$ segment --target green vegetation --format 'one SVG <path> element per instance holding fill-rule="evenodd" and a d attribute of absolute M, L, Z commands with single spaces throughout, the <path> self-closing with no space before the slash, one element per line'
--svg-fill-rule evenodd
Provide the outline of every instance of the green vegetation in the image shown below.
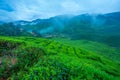
<path fill-rule="evenodd" d="M 71 40 L 67 40 L 61 41 L 64 40 L 60 38 L 54 39 L 50 39 L 27 37 L 2 37 L 1 35 L 0 40 L 0 80 L 8 79 L 13 80 L 60 80 L 119 80 L 120 78 L 120 68 L 119 59 L 115 59 L 119 57 L 117 57 L 114 59 L 110 59 L 109 55 L 108 57 L 96 53 L 98 53 L 104 54 L 105 53 L 110 55 L 112 52 L 107 53 L 108 50 L 112 49 L 113 51 L 114 49 L 108 46 L 106 48 L 106 45 L 94 42 L 84 41 L 76 41 L 72 42 Z M 104 49 L 98 49 L 101 48 L 102 48 L 101 45 L 105 48 L 105 51 L 103 52 Z M 99 48 L 95 48 L 95 47 L 95 43 L 97 45 Z M 96 49 L 94 51 L 93 48 L 94 48 Z M 82 45 L 85 44 L 84 46 Z M 85 46 L 88 45 L 87 47 Z M 89 50 L 88 48 L 89 46 Z"/>
<path fill-rule="evenodd" d="M 83 50 L 84 50 L 94 53 L 99 54 L 106 57 L 118 62 L 120 62 L 120 57 L 119 59 L 120 55 L 120 49 L 119 48 L 111 47 L 105 44 L 96 42 L 95 41 L 93 42 L 94 41 L 84 40 L 72 40 L 61 38 L 54 38 L 53 40 L 57 41 L 58 42 L 63 43 L 67 45 L 75 47 L 80 48 Z M 112 42 L 111 44 L 113 44 Z"/>
<path fill-rule="evenodd" d="M 3 36 L 33 36 L 33 35 L 24 30 L 18 26 L 16 26 L 12 23 L 3 23 L 5 24 L 0 24 L 0 35 Z"/>
<path fill-rule="evenodd" d="M 3 36 L 24 36 L 35 37 L 33 36 L 40 37 L 62 37 L 74 40 L 85 40 L 94 41 L 109 45 L 109 46 L 113 47 L 120 48 L 120 16 L 120 12 L 116 12 L 112 13 L 98 15 L 95 15 L 85 14 L 74 16 L 69 16 L 65 15 L 57 16 L 47 19 L 39 19 L 31 21 L 19 21 L 8 23 L 6 23 L 0 24 L 0 35 Z"/>

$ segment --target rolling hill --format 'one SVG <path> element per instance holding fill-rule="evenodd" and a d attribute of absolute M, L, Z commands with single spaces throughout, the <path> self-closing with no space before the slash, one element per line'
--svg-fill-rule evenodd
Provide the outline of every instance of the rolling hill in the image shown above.
<path fill-rule="evenodd" d="M 99 80 L 119 80 L 120 78 L 120 31 L 120 12 L 114 12 L 116 13 L 100 14 L 84 14 L 75 16 L 71 15 L 63 15 L 57 16 L 47 19 L 39 19 L 31 21 L 18 21 L 7 23 L 1 23 L 0 26 L 0 80 L 22 80 L 20 79 L 27 80 L 62 80 L 94 80 L 92 79 Z"/>
<path fill-rule="evenodd" d="M 2 80 L 6 79 L 19 80 L 23 79 L 26 80 L 31 79 L 36 80 L 34 79 L 41 80 L 48 80 L 52 79 L 59 80 L 63 79 L 66 80 L 78 80 L 83 79 L 90 80 L 94 79 L 101 80 L 119 80 L 120 78 L 120 63 L 114 61 L 108 57 L 107 57 L 97 54 L 97 52 L 92 51 L 84 47 L 71 43 L 71 41 L 67 40 L 65 40 L 65 42 L 59 39 L 59 41 L 56 39 L 32 38 L 34 37 L 5 37 L 1 36 L 0 39 L 0 79 Z M 82 41 L 79 41 L 79 45 L 80 43 L 82 46 Z M 75 42 L 78 43 L 77 41 Z M 101 48 L 103 47 L 98 47 Z M 99 52 L 101 51 L 100 49 Z"/>
<path fill-rule="evenodd" d="M 6 28 L 6 30 L 2 30 L 1 33 L 2 31 L 1 35 L 10 33 L 11 31 L 14 32 L 17 30 L 18 33 L 14 33 L 10 34 L 13 36 L 16 35 L 21 36 L 19 35 L 25 36 L 29 36 L 46 37 L 62 37 L 69 38 L 75 40 L 87 40 L 100 42 L 104 43 L 113 47 L 115 47 L 119 48 L 120 42 L 120 21 L 120 12 L 113 12 L 115 13 L 101 14 L 84 14 L 75 16 L 71 15 L 63 15 L 57 16 L 47 19 L 39 19 L 31 21 L 20 21 L 12 22 L 13 26 L 8 28 L 9 30 L 5 27 L 3 26 L 8 26 L 12 23 L 7 23 L 0 26 L 0 29 Z M 19 31 L 22 30 L 22 32 Z M 8 33 L 6 32 L 8 31 Z M 13 28 L 15 29 L 12 29 Z M 21 34 L 18 34 L 19 33 Z"/>

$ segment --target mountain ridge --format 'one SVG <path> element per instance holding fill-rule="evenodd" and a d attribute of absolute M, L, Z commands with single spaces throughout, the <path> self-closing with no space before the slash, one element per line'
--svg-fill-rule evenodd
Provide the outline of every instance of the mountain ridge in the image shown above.
<path fill-rule="evenodd" d="M 65 16 L 67 15 L 62 15 L 53 17 L 48 19 L 39 19 L 35 20 L 28 22 L 30 21 L 22 21 L 12 22 L 12 24 L 21 30 L 27 32 L 27 34 L 29 34 L 33 36 L 44 37 L 48 38 L 57 37 L 64 37 L 75 40 L 83 39 L 95 41 L 108 43 L 108 41 L 110 46 L 112 42 L 108 39 L 114 38 L 113 41 L 117 46 L 117 44 L 119 45 L 120 43 L 117 41 L 120 41 L 115 39 L 120 39 L 119 37 L 120 35 L 119 30 L 120 32 L 120 24 L 119 19 L 120 21 L 120 15 L 119 17 L 120 12 L 113 12 L 115 13 L 101 14 L 97 14 L 99 15 L 93 14 L 94 15 L 88 14 L 84 14 L 75 16 L 71 15 Z"/>

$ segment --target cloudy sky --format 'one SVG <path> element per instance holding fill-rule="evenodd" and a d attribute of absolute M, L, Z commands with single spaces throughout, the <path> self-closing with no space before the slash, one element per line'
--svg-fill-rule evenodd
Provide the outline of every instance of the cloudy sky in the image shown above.
<path fill-rule="evenodd" d="M 0 0 L 0 21 L 7 21 L 24 20 L 31 20 L 39 18 L 47 18 L 58 15 L 67 14 L 74 14 L 76 15 L 86 13 L 107 13 L 120 11 L 120 0 Z"/>

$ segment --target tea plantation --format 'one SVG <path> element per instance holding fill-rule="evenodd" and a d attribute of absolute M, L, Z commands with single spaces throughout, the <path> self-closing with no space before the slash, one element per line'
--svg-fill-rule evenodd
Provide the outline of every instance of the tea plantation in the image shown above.
<path fill-rule="evenodd" d="M 8 37 L 0 36 L 0 80 L 120 80 L 120 66 L 119 55 L 115 56 L 116 57 L 111 58 L 112 52 L 107 52 L 110 50 L 109 47 L 114 52 L 115 49 L 111 48 L 112 47 L 107 46 L 107 48 L 103 49 L 100 49 L 100 45 L 104 45 L 106 48 L 106 46 L 106 45 L 95 42 L 76 41 L 76 43 L 74 40 L 74 44 L 71 40 L 55 39 L 49 39 L 30 37 Z M 94 48 L 97 47 L 98 44 L 98 48 Z M 104 50 L 106 51 L 101 51 Z"/>

